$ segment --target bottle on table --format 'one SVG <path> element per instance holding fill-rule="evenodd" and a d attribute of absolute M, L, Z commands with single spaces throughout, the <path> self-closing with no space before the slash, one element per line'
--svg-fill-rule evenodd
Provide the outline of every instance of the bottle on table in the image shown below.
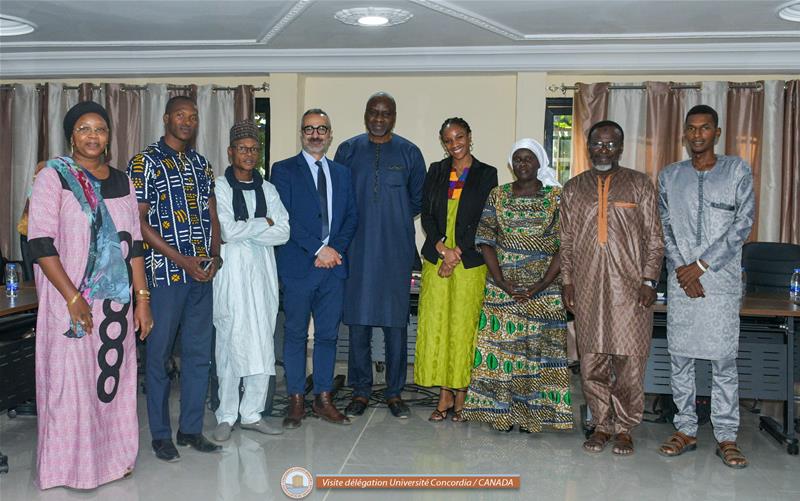
<path fill-rule="evenodd" d="M 789 295 L 790 297 L 790 301 L 796 304 L 800 305 L 800 268 L 795 268 L 790 281 L 790 291 Z"/>
<path fill-rule="evenodd" d="M 7 297 L 16 297 L 18 292 L 20 276 L 19 275 L 19 267 L 17 263 L 7 263 L 5 267 L 5 284 Z"/>

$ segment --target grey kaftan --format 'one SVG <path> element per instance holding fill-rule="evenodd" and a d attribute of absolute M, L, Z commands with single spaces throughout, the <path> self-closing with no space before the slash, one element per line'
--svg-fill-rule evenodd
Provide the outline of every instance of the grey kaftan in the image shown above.
<path fill-rule="evenodd" d="M 686 357 L 714 360 L 735 358 L 738 350 L 739 330 L 739 312 L 741 296 L 741 248 L 749 235 L 754 220 L 755 204 L 752 173 L 749 165 L 738 157 L 719 155 L 714 168 L 703 172 L 695 170 L 690 160 L 674 163 L 663 168 L 659 175 L 659 208 L 663 226 L 668 274 L 668 344 L 670 354 Z M 709 269 L 699 278 L 705 291 L 705 298 L 690 299 L 678 284 L 675 268 L 701 259 L 709 264 Z"/>

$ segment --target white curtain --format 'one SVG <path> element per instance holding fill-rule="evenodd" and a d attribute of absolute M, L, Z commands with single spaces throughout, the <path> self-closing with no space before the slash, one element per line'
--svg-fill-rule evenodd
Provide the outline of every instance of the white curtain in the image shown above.
<path fill-rule="evenodd" d="M 646 91 L 642 89 L 618 89 L 609 92 L 608 103 L 608 119 L 620 124 L 624 132 L 624 149 L 620 161 L 620 165 L 645 173 L 646 149 L 646 112 L 647 108 Z M 625 85 L 640 85 L 642 83 L 626 83 Z"/>
<path fill-rule="evenodd" d="M 65 90 L 63 84 L 59 83 L 47 83 L 48 95 L 48 148 L 47 157 L 52 158 L 70 153 L 70 146 L 66 140 L 63 129 L 63 119 L 67 111 L 78 102 L 78 93 L 77 89 L 71 89 Z"/>
<path fill-rule="evenodd" d="M 760 184 L 760 202 L 758 224 L 758 241 L 780 242 L 781 198 L 782 179 L 781 172 L 783 137 L 784 91 L 785 82 L 781 80 L 764 81 L 764 109 L 762 138 L 763 142 L 761 161 Z"/>
<path fill-rule="evenodd" d="M 728 82 L 724 81 L 705 81 L 701 83 L 701 90 L 687 90 L 682 101 L 683 106 L 682 115 L 683 117 L 694 105 L 703 104 L 710 106 L 717 111 L 719 119 L 719 125 L 724 128 L 727 121 L 727 102 Z M 715 150 L 719 153 L 724 153 L 726 144 L 724 130 L 717 143 Z M 685 147 L 683 150 L 683 159 L 689 159 L 689 154 Z"/>
<path fill-rule="evenodd" d="M 211 163 L 216 177 L 224 175 L 224 171 L 228 164 L 227 149 L 229 142 L 229 132 L 234 122 L 234 92 L 225 90 L 215 91 L 212 85 L 203 85 L 197 87 L 197 102 L 199 118 L 199 125 L 196 146 L 197 151 L 208 159 Z"/>
<path fill-rule="evenodd" d="M 142 98 L 141 103 L 141 119 L 140 123 L 142 144 L 146 146 L 155 142 L 163 135 L 164 131 L 163 115 L 164 115 L 166 104 L 169 98 L 168 93 L 167 84 L 148 84 L 147 89 Z"/>
<path fill-rule="evenodd" d="M 37 132 L 39 128 L 40 107 L 36 84 L 19 84 L 14 86 L 14 98 L 12 108 L 12 162 L 10 195 L 12 203 L 12 224 L 14 237 L 11 247 L 11 259 L 16 260 L 21 260 L 21 254 L 19 244 L 19 237 L 16 231 L 16 222 L 22 213 L 27 199 L 28 191 L 31 185 L 35 168 L 37 164 Z M 63 129 L 59 135 L 63 136 Z"/>

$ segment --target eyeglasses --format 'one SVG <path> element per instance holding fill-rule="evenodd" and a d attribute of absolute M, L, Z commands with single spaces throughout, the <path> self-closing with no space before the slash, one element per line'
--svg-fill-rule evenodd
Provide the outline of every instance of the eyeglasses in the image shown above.
<path fill-rule="evenodd" d="M 316 127 L 308 125 L 301 128 L 302 133 L 308 136 L 312 135 L 316 131 L 320 135 L 325 135 L 329 132 L 330 128 L 324 125 L 316 126 Z"/>
<path fill-rule="evenodd" d="M 607 142 L 601 141 L 594 141 L 589 144 L 589 148 L 597 150 L 602 149 L 604 146 L 607 150 L 612 151 L 620 147 L 620 143 L 612 141 Z"/>
<path fill-rule="evenodd" d="M 236 151 L 240 154 L 258 154 L 260 151 L 260 146 L 247 147 L 242 145 L 237 145 L 236 147 Z"/>
<path fill-rule="evenodd" d="M 104 135 L 108 134 L 109 130 L 107 127 L 96 127 L 94 128 L 88 125 L 84 125 L 75 129 L 74 132 L 81 136 L 86 136 L 93 132 L 98 135 Z"/>

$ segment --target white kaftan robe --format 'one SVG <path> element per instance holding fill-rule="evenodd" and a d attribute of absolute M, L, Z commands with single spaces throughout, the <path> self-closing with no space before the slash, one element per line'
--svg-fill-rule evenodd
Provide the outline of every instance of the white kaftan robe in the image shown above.
<path fill-rule="evenodd" d="M 216 362 L 219 374 L 240 377 L 258 374 L 275 375 L 275 360 L 273 339 L 279 303 L 278 282 L 273 246 L 285 244 L 289 237 L 289 217 L 274 186 L 265 180 L 262 186 L 267 204 L 267 216 L 275 222 L 271 227 L 265 218 L 254 218 L 256 202 L 255 190 L 242 190 L 250 218 L 246 221 L 235 221 L 232 203 L 233 191 L 226 179 L 220 176 L 217 180 L 215 195 L 222 240 L 221 253 L 224 263 L 214 279 L 214 325 L 216 329 Z"/>

